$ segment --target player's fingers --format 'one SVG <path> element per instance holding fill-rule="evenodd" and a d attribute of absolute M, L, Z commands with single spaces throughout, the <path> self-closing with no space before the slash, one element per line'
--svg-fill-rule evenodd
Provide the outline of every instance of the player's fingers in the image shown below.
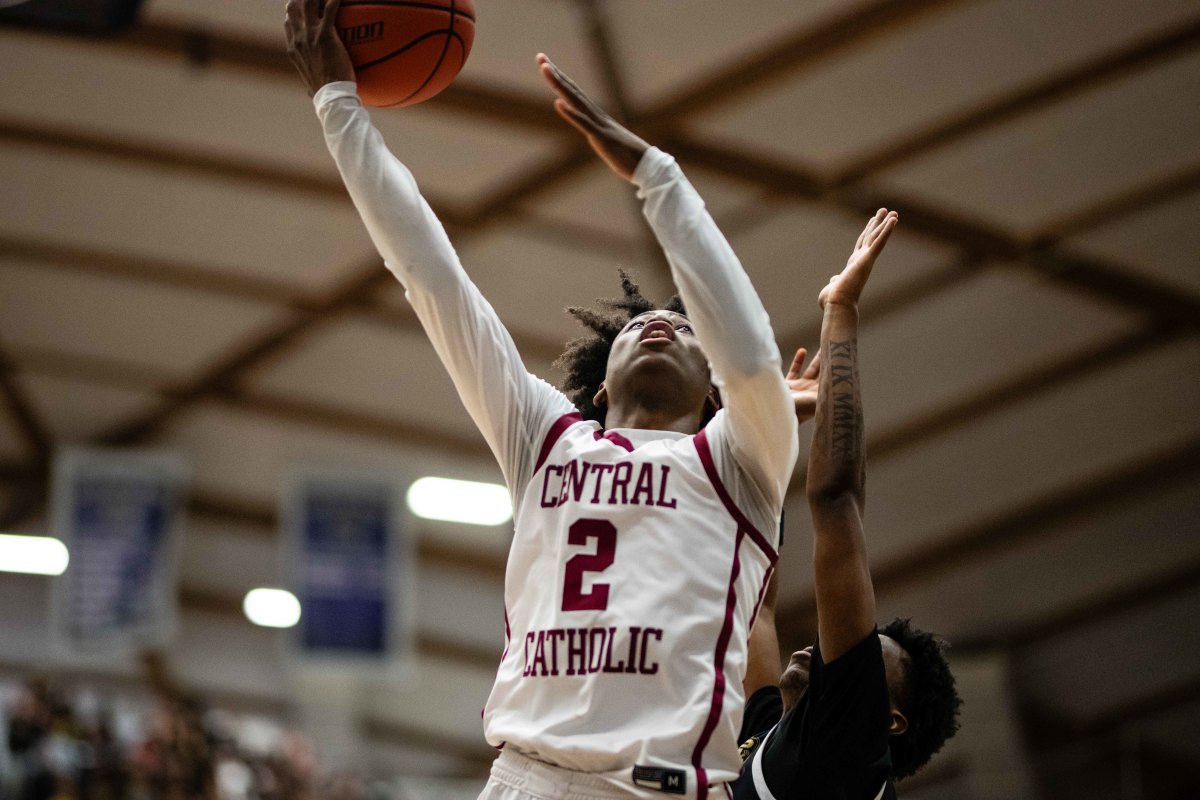
<path fill-rule="evenodd" d="M 308 27 L 314 27 L 318 25 L 320 20 L 320 0 L 303 0 L 303 22 Z"/>
<path fill-rule="evenodd" d="M 568 101 L 560 98 L 555 100 L 555 110 L 561 117 L 579 131 L 586 136 L 598 135 L 597 126 L 593 120 L 574 106 Z"/>
<path fill-rule="evenodd" d="M 324 32 L 335 28 L 336 22 L 336 18 L 341 6 L 342 0 L 325 0 L 322 11 L 321 24 L 321 30 Z"/>
<path fill-rule="evenodd" d="M 883 247 L 898 223 L 898 216 L 893 213 L 888 216 L 875 232 L 869 244 L 870 249 L 877 254 Z"/>
<path fill-rule="evenodd" d="M 804 379 L 814 379 L 820 376 L 821 362 L 821 356 L 819 350 L 802 376 Z"/>
<path fill-rule="evenodd" d="M 786 376 L 786 380 L 794 380 L 801 377 L 803 370 L 804 361 L 807 356 L 807 350 L 802 347 L 797 350 L 791 364 Z"/>
<path fill-rule="evenodd" d="M 859 249 L 867 245 L 871 233 L 876 225 L 880 215 L 880 211 L 877 211 L 875 215 L 868 220 L 856 242 L 855 249 Z"/>

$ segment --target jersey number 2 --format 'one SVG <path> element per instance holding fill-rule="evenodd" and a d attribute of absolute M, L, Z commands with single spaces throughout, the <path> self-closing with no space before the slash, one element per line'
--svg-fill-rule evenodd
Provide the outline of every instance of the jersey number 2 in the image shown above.
<path fill-rule="evenodd" d="M 602 572 L 614 563 L 618 529 L 608 520 L 583 518 L 573 523 L 568 530 L 568 543 L 572 545 L 586 545 L 591 537 L 597 540 L 596 550 L 594 554 L 581 553 L 573 556 L 565 564 L 562 611 L 603 610 L 607 608 L 610 585 L 601 583 L 594 584 L 590 592 L 584 592 L 582 588 L 584 572 Z"/>

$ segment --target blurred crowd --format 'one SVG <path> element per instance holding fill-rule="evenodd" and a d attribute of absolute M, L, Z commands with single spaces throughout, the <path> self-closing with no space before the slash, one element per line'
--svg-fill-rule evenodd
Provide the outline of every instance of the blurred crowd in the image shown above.
<path fill-rule="evenodd" d="M 196 699 L 159 700 L 146 712 L 119 716 L 102 703 L 81 703 L 44 680 L 30 680 L 12 688 L 0 718 L 5 750 L 0 755 L 0 800 L 320 800 L 366 800 L 379 795 L 368 791 L 360 777 L 350 774 L 322 775 L 318 770 L 312 747 L 302 735 L 281 728 L 272 732 L 268 745 L 249 743 L 236 717 L 209 710 Z"/>

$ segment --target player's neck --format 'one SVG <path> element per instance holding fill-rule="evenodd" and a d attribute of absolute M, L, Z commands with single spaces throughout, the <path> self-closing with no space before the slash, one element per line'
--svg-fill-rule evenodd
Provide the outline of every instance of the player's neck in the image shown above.
<path fill-rule="evenodd" d="M 690 435 L 698 432 L 702 410 L 681 410 L 677 408 L 655 407 L 641 404 L 624 407 L 615 403 L 607 411 L 604 426 L 608 429 L 626 428 L 648 430 L 657 430 L 677 432 Z"/>

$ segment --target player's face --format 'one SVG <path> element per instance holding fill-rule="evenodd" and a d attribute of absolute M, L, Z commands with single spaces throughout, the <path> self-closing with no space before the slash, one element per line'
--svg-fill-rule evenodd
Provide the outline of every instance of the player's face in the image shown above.
<path fill-rule="evenodd" d="M 793 653 L 779 681 L 779 686 L 785 712 L 797 705 L 808 686 L 811 665 L 812 645 Z"/>
<path fill-rule="evenodd" d="M 661 382 L 665 386 L 689 401 L 693 399 L 701 406 L 711 386 L 708 362 L 689 320 L 684 315 L 665 310 L 658 310 L 641 314 L 633 318 L 616 338 L 610 351 L 605 382 L 610 395 L 621 390 L 626 380 L 638 376 Z"/>

